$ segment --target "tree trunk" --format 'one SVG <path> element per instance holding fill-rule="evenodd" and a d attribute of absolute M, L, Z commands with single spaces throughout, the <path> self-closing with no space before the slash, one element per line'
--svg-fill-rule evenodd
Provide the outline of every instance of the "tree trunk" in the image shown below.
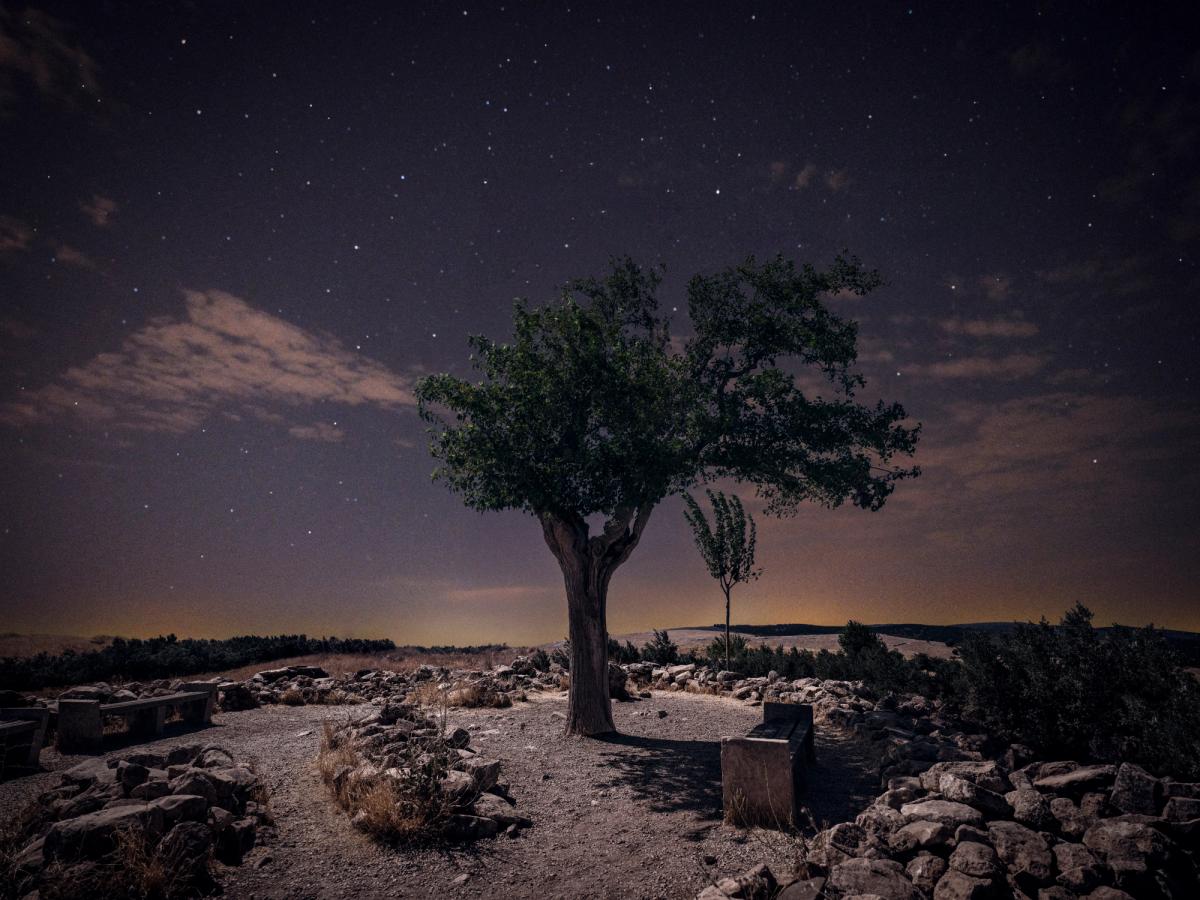
<path fill-rule="evenodd" d="M 726 602 L 725 631 L 725 669 L 730 671 L 730 653 L 731 647 L 730 624 L 730 610 L 731 604 L 730 593 L 730 589 L 726 588 L 725 592 Z"/>
<path fill-rule="evenodd" d="M 562 569 L 566 591 L 571 652 L 570 688 L 566 730 L 568 734 L 588 736 L 615 732 L 609 696 L 606 611 L 607 590 L 613 571 L 626 560 L 638 541 L 649 514 L 648 509 L 617 511 L 599 536 L 589 537 L 587 523 L 579 516 L 541 513 L 544 536 Z"/>

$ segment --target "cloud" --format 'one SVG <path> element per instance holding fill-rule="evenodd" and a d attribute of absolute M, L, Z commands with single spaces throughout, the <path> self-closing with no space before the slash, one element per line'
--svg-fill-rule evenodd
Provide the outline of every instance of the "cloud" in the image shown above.
<path fill-rule="evenodd" d="M 982 379 L 1012 380 L 1031 377 L 1043 369 L 1049 360 L 1048 356 L 1030 353 L 1014 353 L 1002 356 L 969 356 L 929 364 L 908 366 L 903 369 L 905 374 L 921 375 L 936 379 Z"/>
<path fill-rule="evenodd" d="M 95 270 L 99 267 L 96 262 L 81 251 L 69 245 L 59 242 L 55 242 L 55 258 L 57 262 L 90 270 Z"/>
<path fill-rule="evenodd" d="M 34 229 L 23 221 L 10 216 L 0 215 L 0 255 L 28 250 L 34 237 Z"/>
<path fill-rule="evenodd" d="M 119 208 L 117 202 L 111 198 L 98 194 L 94 194 L 91 200 L 83 202 L 80 207 L 83 213 L 98 227 L 104 227 L 108 225 L 112 217 Z"/>
<path fill-rule="evenodd" d="M 966 320 L 957 318 L 941 320 L 938 325 L 948 333 L 979 338 L 996 337 L 1005 338 L 1028 337 L 1038 334 L 1039 329 L 1035 324 L 1021 319 L 1007 318 Z"/>
<path fill-rule="evenodd" d="M 289 428 L 287 433 L 299 439 L 331 443 L 342 442 L 346 433 L 341 429 L 327 423 L 319 422 L 311 425 L 296 425 Z"/>
<path fill-rule="evenodd" d="M 17 15 L 0 6 L 0 106 L 15 98 L 18 84 L 30 85 L 41 97 L 49 98 L 71 108 L 94 104 L 102 98 L 97 76 L 97 67 L 91 56 L 70 38 L 67 27 L 60 21 L 32 7 Z"/>
<path fill-rule="evenodd" d="M 1037 276 L 1046 283 L 1059 286 L 1094 289 L 1113 294 L 1125 295 L 1143 292 L 1155 286 L 1155 279 L 1147 270 L 1146 260 L 1142 257 L 1130 256 L 1110 259 L 1093 258 L 1065 264 L 1053 269 L 1038 271 Z"/>
<path fill-rule="evenodd" d="M 217 411 L 241 412 L 263 420 L 279 415 L 265 405 L 299 408 L 324 403 L 397 409 L 414 405 L 410 379 L 347 349 L 334 337 L 308 331 L 253 307 L 235 296 L 219 291 L 185 291 L 185 315 L 180 319 L 159 317 L 126 338 L 119 351 L 101 353 L 85 364 L 69 369 L 54 381 L 0 407 L 0 421 L 16 426 L 50 422 L 68 416 L 107 426 L 181 434 L 198 428 Z M 316 426 L 302 426 L 301 438 L 329 440 L 333 433 Z"/>
<path fill-rule="evenodd" d="M 793 187 L 797 190 L 802 190 L 808 187 L 812 182 L 818 171 L 817 166 L 810 162 L 797 172 L 793 182 Z"/>
<path fill-rule="evenodd" d="M 988 299 L 995 302 L 1006 300 L 1011 289 L 1011 279 L 1003 275 L 980 276 L 979 285 Z"/>
<path fill-rule="evenodd" d="M 846 169 L 832 170 L 827 173 L 825 181 L 829 190 L 835 193 L 847 187 L 851 184 L 851 179 Z"/>

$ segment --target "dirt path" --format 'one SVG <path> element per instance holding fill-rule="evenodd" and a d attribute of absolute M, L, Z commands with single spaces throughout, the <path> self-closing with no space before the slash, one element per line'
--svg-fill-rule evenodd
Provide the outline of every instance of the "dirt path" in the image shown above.
<path fill-rule="evenodd" d="M 786 870 L 795 851 L 791 841 L 768 832 L 748 833 L 721 825 L 719 736 L 746 732 L 762 713 L 729 700 L 672 694 L 657 695 L 651 700 L 613 705 L 620 735 L 606 740 L 575 740 L 562 735 L 564 699 L 550 696 L 507 710 L 451 710 L 451 723 L 471 729 L 474 749 L 501 759 L 519 810 L 536 824 L 517 838 L 483 841 L 469 849 L 400 851 L 378 847 L 349 827 L 348 819 L 332 805 L 313 768 L 322 719 L 361 715 L 364 707 L 276 707 L 221 715 L 219 726 L 188 737 L 224 745 L 238 757 L 254 760 L 272 789 L 277 828 L 241 867 L 220 873 L 228 898 L 293 898 L 504 897 L 523 898 L 691 898 L 710 881 L 710 875 L 737 873 L 763 860 Z M 810 784 L 808 801 L 817 822 L 837 822 L 852 816 L 876 795 L 875 769 L 857 742 L 818 729 L 818 764 Z M 32 795 L 58 782 L 48 773 L 0 785 L 0 813 L 21 794 Z M 47 762 L 59 769 L 75 760 L 47 753 Z"/>

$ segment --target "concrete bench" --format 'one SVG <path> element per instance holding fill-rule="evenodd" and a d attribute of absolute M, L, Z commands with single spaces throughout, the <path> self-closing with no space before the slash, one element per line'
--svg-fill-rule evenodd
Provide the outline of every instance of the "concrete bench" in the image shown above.
<path fill-rule="evenodd" d="M 813 711 L 810 705 L 767 702 L 763 704 L 763 721 L 743 737 L 726 737 L 721 739 L 721 761 L 724 811 L 726 820 L 733 824 L 783 828 L 802 824 L 800 798 L 805 782 L 805 768 L 815 761 L 813 726 Z"/>
<path fill-rule="evenodd" d="M 104 717 L 124 717 L 128 723 L 130 732 L 141 736 L 150 737 L 162 735 L 169 710 L 178 709 L 184 721 L 193 724 L 210 724 L 214 708 L 217 684 L 210 682 L 195 682 L 182 685 L 181 691 L 172 694 L 108 704 L 95 700 L 59 700 L 57 725 L 59 749 L 65 752 L 98 752 L 102 749 Z"/>
<path fill-rule="evenodd" d="M 40 752 L 44 744 L 49 721 L 49 709 L 38 707 L 22 708 L 0 708 L 0 777 L 11 767 L 37 768 L 40 761 Z"/>

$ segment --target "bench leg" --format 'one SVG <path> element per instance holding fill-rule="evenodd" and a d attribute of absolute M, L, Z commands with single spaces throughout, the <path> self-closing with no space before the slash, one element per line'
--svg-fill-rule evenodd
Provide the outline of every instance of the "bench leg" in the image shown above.
<path fill-rule="evenodd" d="M 97 753 L 102 749 L 102 718 L 99 701 L 83 700 L 63 700 L 59 702 L 58 717 L 58 746 L 64 753 Z"/>

